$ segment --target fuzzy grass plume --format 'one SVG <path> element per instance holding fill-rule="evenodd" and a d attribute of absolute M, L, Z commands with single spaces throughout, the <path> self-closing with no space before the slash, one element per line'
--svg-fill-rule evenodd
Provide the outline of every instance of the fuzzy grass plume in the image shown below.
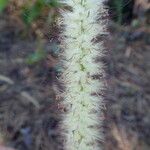
<path fill-rule="evenodd" d="M 102 42 L 97 43 L 96 40 L 97 35 L 101 35 L 105 34 L 105 29 L 104 23 L 102 18 L 105 11 L 103 1 L 105 0 L 64 0 L 63 2 L 73 9 L 70 11 L 62 11 L 63 19 L 63 24 L 65 28 L 62 35 L 63 39 L 62 44 L 64 51 L 63 56 L 66 58 L 63 62 L 65 69 L 63 75 L 63 81 L 66 86 L 64 96 L 64 104 L 67 108 L 67 112 L 64 117 L 63 123 L 62 125 L 65 130 L 65 134 L 66 140 L 64 144 L 66 150 L 100 150 L 101 148 L 99 147 L 98 140 L 102 139 L 102 133 L 99 129 L 99 125 L 101 125 L 101 109 L 103 105 L 103 98 L 97 94 L 104 86 L 103 82 L 98 79 L 94 79 L 93 75 L 102 74 L 103 72 L 103 64 L 95 61 L 96 58 L 102 56 L 103 52 L 103 46 Z"/>

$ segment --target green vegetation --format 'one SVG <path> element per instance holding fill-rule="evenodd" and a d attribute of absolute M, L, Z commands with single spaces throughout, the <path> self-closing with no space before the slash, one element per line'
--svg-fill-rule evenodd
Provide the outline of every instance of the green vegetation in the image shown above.
<path fill-rule="evenodd" d="M 52 1 L 48 0 L 49 1 L 43 0 L 37 0 L 34 4 L 30 6 L 29 4 L 26 4 L 23 9 L 22 11 L 22 15 L 21 15 L 23 20 L 26 25 L 29 25 L 41 15 L 44 9 L 49 8 L 49 9 L 51 8 L 55 8 L 60 6 L 57 0 L 50 0 Z"/>
<path fill-rule="evenodd" d="M 42 17 L 43 12 L 45 12 L 45 10 L 49 11 L 50 9 L 57 8 L 61 6 L 59 2 L 57 1 L 59 0 L 37 0 L 34 2 L 33 0 L 29 0 L 29 1 L 24 2 L 21 7 L 19 5 L 20 12 L 19 10 L 20 14 L 20 19 L 22 20 L 25 25 L 29 26 L 31 25 L 33 21 L 36 21 L 41 15 Z M 0 0 L 0 13 L 4 11 L 4 10 L 7 6 L 12 5 L 11 1 L 7 0 Z M 14 1 L 16 5 L 18 2 L 18 0 Z M 18 7 L 16 6 L 15 6 L 16 8 Z"/>
<path fill-rule="evenodd" d="M 109 2 L 110 9 L 113 14 L 113 16 L 112 16 L 115 22 L 119 23 L 117 24 L 122 24 L 123 18 L 123 14 L 124 16 L 123 12 L 123 8 L 124 0 L 115 0 L 111 1 L 111 0 Z"/>
<path fill-rule="evenodd" d="M 0 12 L 2 12 L 5 8 L 7 5 L 9 1 L 10 0 L 0 0 Z"/>
<path fill-rule="evenodd" d="M 122 23 L 123 15 L 123 0 L 115 0 L 113 1 L 113 5 L 114 5 L 117 16 L 117 20 L 116 20 L 120 25 Z"/>
<path fill-rule="evenodd" d="M 46 58 L 46 51 L 45 53 L 44 49 L 40 48 L 38 48 L 35 52 L 29 55 L 26 59 L 26 63 L 29 65 L 34 65 L 40 62 Z"/>

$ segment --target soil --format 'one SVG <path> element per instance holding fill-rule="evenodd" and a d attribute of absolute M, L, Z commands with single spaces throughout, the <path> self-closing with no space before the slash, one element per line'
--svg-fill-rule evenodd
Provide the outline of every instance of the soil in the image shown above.
<path fill-rule="evenodd" d="M 62 146 L 61 142 L 63 139 L 59 137 L 59 123 L 61 120 L 61 115 L 64 110 L 60 104 L 60 100 L 57 96 L 59 92 L 59 84 L 57 80 L 58 73 L 57 66 L 58 59 L 51 48 L 51 45 L 58 42 L 57 38 L 52 37 L 46 38 L 42 41 L 43 48 L 46 53 L 46 58 L 33 65 L 28 65 L 25 59 L 37 49 L 38 42 L 35 37 L 30 38 L 22 36 L 22 31 L 18 25 L 5 17 L 0 16 L 0 21 L 0 128 L 5 140 L 5 144 L 18 150 L 52 150 L 56 149 L 61 150 Z M 150 29 L 147 27 L 141 27 L 135 28 L 131 26 L 121 27 L 113 24 L 110 25 L 111 31 L 110 35 L 107 39 L 108 56 L 103 61 L 105 62 L 106 66 L 108 88 L 105 100 L 106 99 L 107 110 L 105 122 L 105 131 L 106 139 L 104 143 L 105 150 L 146 150 L 150 149 L 150 81 L 150 65 L 149 61 L 150 51 Z"/>
<path fill-rule="evenodd" d="M 149 109 L 150 105 L 150 84 L 149 80 L 150 74 L 150 66 L 149 62 L 150 50 L 150 29 L 143 26 L 138 28 L 133 28 L 132 26 L 122 27 L 114 26 L 110 35 L 109 38 L 110 43 L 108 44 L 109 50 L 109 57 L 107 61 L 109 79 L 108 80 L 109 91 L 108 94 L 108 105 L 107 107 L 108 111 L 108 116 L 107 123 L 109 132 L 110 130 L 111 136 L 107 131 L 108 136 L 108 140 L 110 144 L 105 144 L 108 150 L 112 149 L 131 150 L 148 150 L 150 147 L 150 113 Z M 114 143 L 112 142 L 114 139 Z M 117 146 L 115 146 L 117 142 Z"/>

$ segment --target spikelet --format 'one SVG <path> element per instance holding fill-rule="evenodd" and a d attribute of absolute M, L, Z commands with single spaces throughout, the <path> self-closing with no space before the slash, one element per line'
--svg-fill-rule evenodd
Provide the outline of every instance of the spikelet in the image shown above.
<path fill-rule="evenodd" d="M 64 47 L 64 51 L 63 55 L 65 59 L 63 63 L 65 67 L 62 80 L 66 86 L 64 97 L 64 104 L 69 108 L 63 119 L 62 125 L 65 130 L 65 136 L 66 140 L 64 144 L 66 150 L 100 150 L 100 148 L 97 141 L 102 138 L 102 134 L 99 130 L 97 126 L 101 124 L 101 120 L 99 116 L 101 115 L 101 107 L 103 104 L 103 98 L 99 96 L 97 97 L 92 95 L 92 93 L 97 93 L 104 88 L 103 82 L 102 82 L 97 79 L 93 79 L 93 75 L 103 73 L 103 64 L 98 63 L 94 62 L 97 56 L 102 56 L 104 48 L 102 42 L 97 43 L 93 42 L 98 34 L 105 34 L 105 27 L 103 22 L 101 19 L 98 23 L 98 17 L 102 17 L 105 11 L 104 7 L 103 0 L 64 0 L 63 2 L 72 8 L 72 11 L 62 11 L 63 20 L 63 24 L 65 28 L 63 32 L 63 37 L 62 46 Z"/>

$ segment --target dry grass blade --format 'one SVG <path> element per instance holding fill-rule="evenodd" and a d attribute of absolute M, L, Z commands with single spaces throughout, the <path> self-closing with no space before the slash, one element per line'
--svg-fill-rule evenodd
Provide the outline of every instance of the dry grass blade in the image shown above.
<path fill-rule="evenodd" d="M 7 77 L 3 75 L 0 75 L 0 80 L 8 83 L 9 84 L 14 84 L 14 81 Z"/>
<path fill-rule="evenodd" d="M 37 100 L 27 93 L 28 92 L 23 91 L 22 93 L 21 91 L 21 96 L 23 97 L 30 102 L 37 108 L 39 109 L 40 107 L 40 105 Z"/>

